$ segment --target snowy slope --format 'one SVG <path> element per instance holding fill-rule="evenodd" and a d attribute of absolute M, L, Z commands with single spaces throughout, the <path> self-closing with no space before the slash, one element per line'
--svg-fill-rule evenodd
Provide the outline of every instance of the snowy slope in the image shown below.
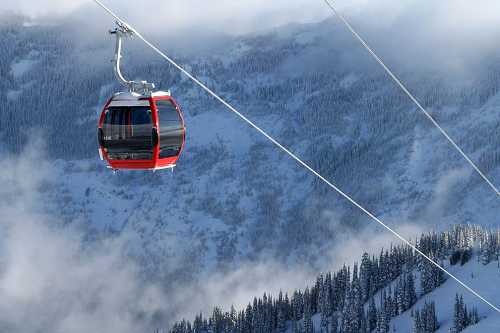
<path fill-rule="evenodd" d="M 481 319 L 478 324 L 467 328 L 464 332 L 500 332 L 500 315 L 483 302 L 460 286 L 453 279 L 448 279 L 444 284 L 435 290 L 421 298 L 411 309 L 421 309 L 425 302 L 435 301 L 436 306 L 436 313 L 440 327 L 437 332 L 444 333 L 449 331 L 453 324 L 453 306 L 456 294 L 463 295 L 465 303 L 469 309 L 477 307 Z M 494 304 L 500 303 L 500 288 L 498 284 L 500 280 L 500 270 L 498 266 L 498 262 L 493 262 L 485 266 L 478 262 L 477 257 L 475 257 L 463 266 L 457 265 L 446 268 L 459 279 L 467 285 L 485 297 Z M 391 332 L 411 332 L 413 325 L 413 320 L 410 316 L 411 310 L 391 320 Z"/>

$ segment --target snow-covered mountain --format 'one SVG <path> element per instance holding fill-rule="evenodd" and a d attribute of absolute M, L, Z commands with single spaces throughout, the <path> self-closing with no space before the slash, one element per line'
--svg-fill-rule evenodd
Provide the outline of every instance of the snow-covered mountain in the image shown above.
<path fill-rule="evenodd" d="M 186 151 L 173 173 L 109 172 L 98 159 L 95 130 L 98 114 L 106 98 L 117 89 L 110 64 L 113 52 L 113 40 L 109 36 L 90 33 L 79 38 L 80 33 L 70 22 L 51 25 L 26 24 L 23 18 L 11 18 L 0 25 L 0 92 L 0 126 L 3 152 L 21 154 L 26 143 L 42 138 L 46 143 L 46 154 L 39 158 L 50 161 L 50 173 L 40 190 L 44 198 L 44 212 L 68 224 L 82 227 L 87 241 L 125 235 L 128 240 L 127 253 L 140 263 L 144 276 L 153 280 L 192 282 L 209 272 L 227 272 L 271 258 L 279 263 L 309 271 L 325 270 L 367 250 L 359 247 L 347 256 L 337 253 L 337 246 L 355 236 L 382 234 L 368 219 L 187 80 L 135 41 L 126 44 L 125 71 L 130 76 L 156 82 L 159 87 L 171 90 L 180 103 L 185 114 L 188 132 Z M 158 44 L 233 105 L 377 215 L 410 237 L 429 229 L 441 229 L 455 223 L 476 223 L 486 226 L 497 225 L 500 202 L 492 192 L 343 29 L 329 21 L 316 24 L 287 26 L 264 34 L 241 37 L 209 37 L 190 49 L 182 41 L 158 39 Z M 450 80 L 434 67 L 414 69 L 398 65 L 397 70 L 423 103 L 496 184 L 500 184 L 500 140 L 498 134 L 500 107 L 500 65 L 491 56 L 474 73 Z M 367 242 L 361 245 L 376 247 L 381 244 Z"/>

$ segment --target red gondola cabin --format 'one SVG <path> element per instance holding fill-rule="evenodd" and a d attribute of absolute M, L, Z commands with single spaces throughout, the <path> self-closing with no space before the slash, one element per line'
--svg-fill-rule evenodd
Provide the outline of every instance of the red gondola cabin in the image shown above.
<path fill-rule="evenodd" d="M 98 130 L 99 152 L 102 159 L 107 161 L 110 169 L 125 169 L 154 170 L 174 167 L 183 149 L 185 142 L 185 127 L 183 118 L 179 107 L 175 101 L 168 92 L 153 92 L 149 97 L 137 93 L 123 92 L 114 95 L 105 106 L 99 119 Z"/>

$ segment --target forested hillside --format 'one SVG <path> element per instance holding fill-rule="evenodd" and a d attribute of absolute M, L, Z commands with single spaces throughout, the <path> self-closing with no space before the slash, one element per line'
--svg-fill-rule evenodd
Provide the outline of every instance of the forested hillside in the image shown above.
<path fill-rule="evenodd" d="M 322 332 L 358 333 L 373 332 L 377 333 L 400 332 L 431 333 L 436 331 L 458 333 L 470 326 L 478 325 L 483 317 L 491 316 L 494 320 L 498 315 L 482 305 L 481 309 L 486 311 L 479 313 L 476 304 L 482 302 L 476 299 L 469 305 L 465 304 L 463 296 L 458 294 L 466 291 L 452 281 L 447 281 L 449 277 L 406 245 L 393 245 L 376 255 L 364 253 L 359 262 L 336 271 L 319 275 L 315 283 L 304 290 L 296 290 L 291 294 L 281 292 L 277 295 L 265 295 L 253 299 L 244 310 L 232 308 L 227 312 L 217 306 L 210 315 L 199 314 L 193 321 L 183 321 L 174 325 L 170 333 L 240 333 L 255 332 L 264 333 L 279 332 L 307 333 Z M 476 261 L 491 269 L 490 283 L 496 283 L 500 269 L 500 229 L 487 229 L 474 225 L 457 225 L 450 231 L 422 235 L 416 241 L 417 248 L 445 267 L 468 270 L 469 261 Z M 456 295 L 449 295 L 444 292 L 438 300 L 427 301 L 428 294 L 437 292 L 444 283 L 455 284 Z M 409 312 L 411 322 L 394 324 L 392 320 Z M 491 300 L 499 300 L 498 290 L 493 294 L 484 294 Z M 436 301 L 440 305 L 436 313 Z M 437 313 L 445 307 L 449 310 Z M 479 273 L 473 269 L 470 274 Z"/>

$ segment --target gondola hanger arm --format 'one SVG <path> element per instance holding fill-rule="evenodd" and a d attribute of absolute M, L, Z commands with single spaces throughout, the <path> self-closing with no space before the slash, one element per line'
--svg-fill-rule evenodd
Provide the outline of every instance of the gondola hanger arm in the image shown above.
<path fill-rule="evenodd" d="M 129 91 L 139 93 L 143 95 L 149 95 L 155 89 L 155 84 L 145 81 L 135 81 L 126 79 L 121 71 L 122 45 L 123 38 L 131 37 L 134 35 L 134 31 L 127 25 L 118 21 L 116 23 L 116 29 L 110 30 L 110 34 L 115 35 L 116 39 L 115 49 L 115 53 L 113 61 L 114 65 L 114 72 L 117 79 L 121 84 L 128 88 Z"/>

